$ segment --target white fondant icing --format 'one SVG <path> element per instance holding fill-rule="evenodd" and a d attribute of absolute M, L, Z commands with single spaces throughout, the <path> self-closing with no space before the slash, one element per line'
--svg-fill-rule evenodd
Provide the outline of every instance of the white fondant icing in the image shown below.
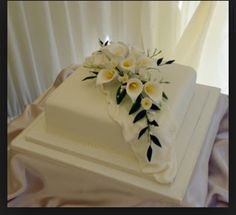
<path fill-rule="evenodd" d="M 160 70 L 164 79 L 170 81 L 170 84 L 164 85 L 163 87 L 169 99 L 161 112 L 157 116 L 159 125 L 158 129 L 155 131 L 162 144 L 162 148 L 155 147 L 152 163 L 147 162 L 146 153 L 148 145 L 145 138 L 141 139 L 138 145 L 136 139 L 139 129 L 144 127 L 144 122 L 140 121 L 134 125 L 132 122 L 134 116 L 127 113 L 130 108 L 130 99 L 126 97 L 122 104 L 117 106 L 114 101 L 114 93 L 110 95 L 105 94 L 97 88 L 94 80 L 91 80 L 82 82 L 81 80 L 88 75 L 88 69 L 80 68 L 72 75 L 59 87 L 54 92 L 47 101 L 45 110 L 47 127 L 48 131 L 56 133 L 92 144 L 110 151 L 117 153 L 121 153 L 127 156 L 136 156 L 143 172 L 154 174 L 155 179 L 162 183 L 169 183 L 173 181 L 177 170 L 175 158 L 175 153 L 172 146 L 173 141 L 183 120 L 190 101 L 192 97 L 196 79 L 195 71 L 189 67 L 176 64 L 161 66 Z M 116 92 L 117 85 L 114 83 L 110 83 L 104 86 L 107 93 L 107 88 L 115 88 L 112 90 L 108 92 Z"/>

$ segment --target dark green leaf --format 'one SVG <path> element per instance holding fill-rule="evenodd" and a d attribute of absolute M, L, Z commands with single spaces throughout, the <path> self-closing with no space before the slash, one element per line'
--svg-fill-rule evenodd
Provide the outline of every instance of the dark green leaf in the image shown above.
<path fill-rule="evenodd" d="M 138 139 L 145 133 L 149 126 L 146 127 L 141 130 L 140 130 L 139 134 Z"/>
<path fill-rule="evenodd" d="M 176 60 L 170 60 L 165 63 L 166 64 L 171 64 Z"/>
<path fill-rule="evenodd" d="M 94 71 L 90 71 L 96 75 L 98 75 L 98 72 Z"/>
<path fill-rule="evenodd" d="M 117 104 L 120 104 L 126 95 L 126 89 L 124 88 L 125 89 L 121 89 L 121 86 L 120 86 L 117 91 L 116 98 Z"/>
<path fill-rule="evenodd" d="M 164 97 L 167 101 L 168 99 L 167 95 L 163 92 L 162 93 L 162 97 Z"/>
<path fill-rule="evenodd" d="M 98 76 L 87 76 L 89 77 L 85 77 L 82 81 L 84 81 L 90 79 L 96 78 Z"/>
<path fill-rule="evenodd" d="M 163 60 L 163 58 L 159 58 L 157 61 L 157 65 L 160 65 Z"/>
<path fill-rule="evenodd" d="M 136 100 L 135 102 L 132 106 L 129 112 L 129 115 L 131 115 L 131 114 L 136 112 L 137 111 L 138 111 L 141 106 L 141 96 L 139 95 Z"/>
<path fill-rule="evenodd" d="M 160 110 L 160 109 L 157 105 L 153 104 L 152 103 L 151 109 L 154 110 Z"/>
<path fill-rule="evenodd" d="M 133 121 L 133 123 L 134 123 L 140 120 L 145 117 L 146 113 L 146 110 L 143 110 L 139 112 L 135 117 Z"/>
<path fill-rule="evenodd" d="M 154 120 L 150 122 L 149 120 L 148 123 L 150 125 L 156 126 L 159 126 L 158 123 Z"/>
<path fill-rule="evenodd" d="M 119 86 L 119 88 L 117 90 L 116 95 L 116 99 L 118 105 L 118 99 L 120 94 L 121 88 L 121 86 Z"/>
<path fill-rule="evenodd" d="M 99 42 L 101 46 L 103 46 L 103 42 L 99 39 Z"/>
<path fill-rule="evenodd" d="M 141 80 L 141 81 L 144 85 L 146 82 L 147 81 Z"/>
<path fill-rule="evenodd" d="M 150 137 L 154 144 L 155 143 L 157 146 L 162 147 L 157 137 L 153 135 L 150 135 Z"/>
<path fill-rule="evenodd" d="M 118 72 L 120 76 L 123 76 L 125 74 L 121 71 L 120 71 L 118 67 L 115 67 L 115 68 Z"/>
<path fill-rule="evenodd" d="M 149 163 L 151 161 L 152 155 L 152 148 L 153 147 L 149 146 L 147 152 L 147 156 Z"/>
<path fill-rule="evenodd" d="M 108 44 L 108 40 L 107 40 L 104 45 L 105 46 L 109 45 Z"/>

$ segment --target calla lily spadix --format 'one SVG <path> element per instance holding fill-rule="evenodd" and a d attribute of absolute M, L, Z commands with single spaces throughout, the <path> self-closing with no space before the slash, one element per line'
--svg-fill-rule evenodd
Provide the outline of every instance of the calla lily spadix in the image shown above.
<path fill-rule="evenodd" d="M 152 100 L 147 97 L 143 98 L 141 101 L 141 105 L 145 110 L 149 110 L 151 108 L 152 104 Z"/>
<path fill-rule="evenodd" d="M 132 78 L 128 80 L 126 87 L 126 91 L 127 93 L 130 97 L 133 103 L 134 101 L 135 103 L 135 101 L 137 98 L 141 93 L 143 89 L 143 85 L 141 81 L 139 79 L 135 78 Z"/>
<path fill-rule="evenodd" d="M 113 69 L 102 69 L 98 74 L 96 84 L 98 85 L 110 82 L 111 81 L 115 78 L 118 73 L 117 70 Z"/>
<path fill-rule="evenodd" d="M 118 67 L 121 71 L 130 72 L 135 73 L 135 59 L 132 57 L 128 57 L 121 61 Z"/>
<path fill-rule="evenodd" d="M 148 81 L 150 82 L 145 83 L 144 87 L 144 91 L 155 103 L 159 103 L 162 99 L 162 94 L 163 90 L 161 85 L 157 82 L 152 82 Z"/>

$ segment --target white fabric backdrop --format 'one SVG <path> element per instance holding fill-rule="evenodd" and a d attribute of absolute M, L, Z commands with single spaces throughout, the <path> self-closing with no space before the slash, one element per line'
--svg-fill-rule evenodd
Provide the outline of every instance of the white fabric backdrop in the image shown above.
<path fill-rule="evenodd" d="M 189 65 L 195 68 L 197 72 L 197 82 L 220 87 L 223 93 L 228 94 L 228 1 L 222 1 L 129 1 L 81 1 L 75 2 L 20 1 L 16 2 L 8 1 L 8 116 L 13 117 L 20 114 L 26 105 L 30 103 L 49 87 L 61 69 L 69 65 L 82 63 L 85 57 L 98 48 L 98 38 L 104 40 L 109 37 L 113 41 L 122 41 L 144 49 L 155 48 L 162 50 L 163 56 L 168 59 L 174 59 L 179 63 Z"/>

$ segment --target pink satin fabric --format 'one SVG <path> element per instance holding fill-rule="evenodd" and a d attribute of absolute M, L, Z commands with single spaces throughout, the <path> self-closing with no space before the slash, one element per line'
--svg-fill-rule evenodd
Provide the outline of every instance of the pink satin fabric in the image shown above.
<path fill-rule="evenodd" d="M 45 102 L 50 93 L 64 81 L 73 72 L 77 65 L 73 65 L 60 72 L 53 85 L 47 90 L 45 94 L 40 97 L 33 103 L 27 106 L 23 114 L 8 124 L 8 207 L 107 207 L 111 206 L 124 207 L 162 207 L 167 205 L 159 203 L 153 199 L 146 199 L 141 196 L 136 196 L 131 193 L 125 191 L 121 191 L 118 187 L 114 187 L 111 180 L 106 183 L 102 183 L 102 179 L 90 177 L 83 172 L 77 171 L 74 173 L 62 166 L 55 166 L 46 161 L 31 156 L 27 156 L 17 153 L 11 151 L 11 141 L 22 131 L 43 111 Z M 221 95 L 217 116 L 221 120 L 219 127 L 211 153 L 210 159 L 202 161 L 203 162 L 209 162 L 208 168 L 203 169 L 206 173 L 200 173 L 200 167 L 195 167 L 198 168 L 196 174 L 193 178 L 185 198 L 191 203 L 190 207 L 228 207 L 229 200 L 228 197 L 229 193 L 228 184 L 229 167 L 228 162 L 228 150 L 229 144 L 228 137 L 229 133 L 228 126 L 228 96 Z M 201 190 L 196 190 L 198 178 L 203 176 L 207 179 L 205 183 L 207 194 L 201 193 Z M 49 180 L 50 175 L 55 178 L 59 174 L 61 178 L 61 171 L 65 175 L 65 183 L 61 190 L 61 184 L 55 180 L 53 181 Z M 194 192 L 199 192 L 199 199 L 196 198 L 191 200 Z M 80 181 L 75 182 L 72 177 L 79 177 Z M 41 171 L 46 171 L 48 175 L 41 175 Z M 72 174 L 71 179 L 66 178 L 67 174 Z M 60 192 L 56 189 L 60 187 Z"/>

